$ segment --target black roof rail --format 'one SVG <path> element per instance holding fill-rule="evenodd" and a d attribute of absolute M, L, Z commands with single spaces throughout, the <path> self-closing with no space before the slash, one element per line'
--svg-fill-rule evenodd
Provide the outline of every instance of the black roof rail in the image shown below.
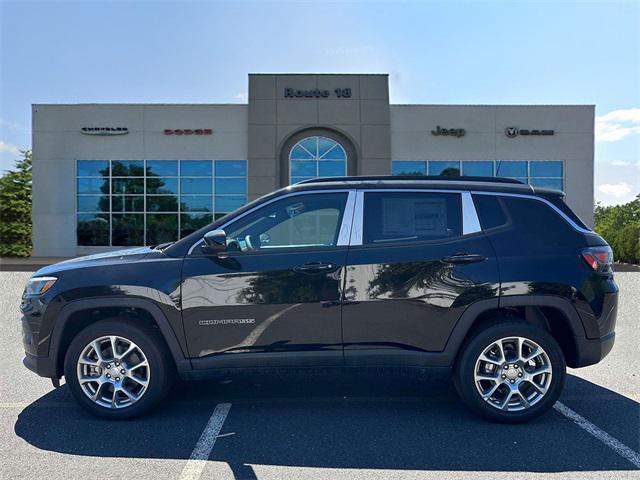
<path fill-rule="evenodd" d="M 511 178 L 478 176 L 439 176 L 417 175 L 383 175 L 379 176 L 351 176 L 329 177 L 316 178 L 302 181 L 296 184 L 326 183 L 328 182 L 351 181 L 383 181 L 387 180 L 398 181 L 424 180 L 441 181 L 472 182 L 484 182 L 514 184 L 525 184 L 522 181 Z"/>

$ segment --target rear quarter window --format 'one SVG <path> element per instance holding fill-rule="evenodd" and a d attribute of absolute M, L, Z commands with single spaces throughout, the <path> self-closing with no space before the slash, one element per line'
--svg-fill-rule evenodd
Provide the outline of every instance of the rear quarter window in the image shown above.
<path fill-rule="evenodd" d="M 491 231 L 509 231 L 509 247 L 522 252 L 532 251 L 548 251 L 549 247 L 573 244 L 579 234 L 557 211 L 542 201 L 531 198 L 512 197 L 508 196 L 474 195 L 474 200 L 482 228 Z"/>

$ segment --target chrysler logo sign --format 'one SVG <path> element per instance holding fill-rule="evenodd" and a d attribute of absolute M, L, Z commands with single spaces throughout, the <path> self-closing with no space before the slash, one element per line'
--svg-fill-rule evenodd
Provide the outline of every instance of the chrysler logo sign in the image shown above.
<path fill-rule="evenodd" d="M 544 130 L 536 129 L 520 129 L 517 127 L 507 127 L 505 130 L 505 135 L 509 138 L 514 138 L 519 135 L 524 136 L 547 136 L 554 135 L 554 130 L 550 130 L 548 129 Z"/>
<path fill-rule="evenodd" d="M 107 136 L 116 135 L 122 135 L 130 133 L 128 127 L 81 127 L 81 133 L 89 135 Z"/>

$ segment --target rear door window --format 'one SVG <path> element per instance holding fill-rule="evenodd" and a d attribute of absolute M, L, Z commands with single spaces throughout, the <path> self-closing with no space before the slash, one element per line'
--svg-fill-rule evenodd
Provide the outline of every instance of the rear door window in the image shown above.
<path fill-rule="evenodd" d="M 364 209 L 363 244 L 376 245 L 394 243 L 432 241 L 457 237 L 462 235 L 462 220 L 460 195 L 456 193 L 406 192 L 371 192 L 364 195 Z"/>

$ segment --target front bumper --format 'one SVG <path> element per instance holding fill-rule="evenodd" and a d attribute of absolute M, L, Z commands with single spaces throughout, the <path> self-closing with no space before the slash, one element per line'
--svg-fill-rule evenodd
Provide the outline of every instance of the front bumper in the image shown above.
<path fill-rule="evenodd" d="M 576 337 L 576 356 L 573 362 L 568 366 L 575 368 L 584 367 L 598 363 L 608 355 L 612 349 L 615 341 L 615 332 L 611 332 L 601 338 L 591 339 L 584 337 Z"/>
<path fill-rule="evenodd" d="M 42 328 L 42 316 L 25 314 L 22 318 L 22 339 L 25 355 L 23 361 L 23 365 L 40 376 L 51 378 L 58 378 L 59 376 L 56 371 L 56 363 L 53 358 L 42 353 L 48 353 L 48 347 L 49 335 L 44 335 Z"/>

